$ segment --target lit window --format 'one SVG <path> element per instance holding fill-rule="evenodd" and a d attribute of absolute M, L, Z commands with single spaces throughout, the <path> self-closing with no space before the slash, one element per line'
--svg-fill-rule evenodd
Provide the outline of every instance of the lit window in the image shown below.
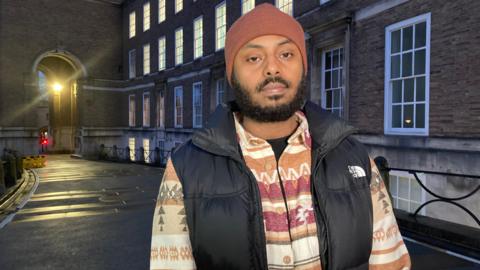
<path fill-rule="evenodd" d="M 134 127 L 135 125 L 135 109 L 136 111 L 135 104 L 135 95 L 129 95 L 129 125 L 130 127 Z"/>
<path fill-rule="evenodd" d="M 174 114 L 175 127 L 180 128 L 183 126 L 183 88 L 182 86 L 178 86 L 174 88 Z"/>
<path fill-rule="evenodd" d="M 198 17 L 194 22 L 194 57 L 195 59 L 201 57 L 203 54 L 203 19 L 202 17 Z"/>
<path fill-rule="evenodd" d="M 224 99 L 225 91 L 225 81 L 223 77 L 222 79 L 218 79 L 216 82 L 216 104 L 217 106 L 225 101 Z"/>
<path fill-rule="evenodd" d="M 148 139 L 143 139 L 144 159 L 145 163 L 151 163 L 152 159 L 152 152 L 150 150 L 150 140 Z"/>
<path fill-rule="evenodd" d="M 331 0 L 320 0 L 320 4 L 323 4 L 328 2 Z"/>
<path fill-rule="evenodd" d="M 148 1 L 143 7 L 143 31 L 146 31 L 150 29 L 150 4 Z"/>
<path fill-rule="evenodd" d="M 407 172 L 399 171 L 391 171 L 389 178 L 389 190 L 391 194 L 392 198 L 393 207 L 399 209 L 412 213 L 416 211 L 419 206 L 425 202 L 425 192 L 418 183 L 413 175 Z M 425 183 L 425 174 L 417 174 L 422 183 Z M 423 208 L 420 213 L 424 214 L 426 208 Z"/>
<path fill-rule="evenodd" d="M 135 12 L 131 12 L 129 15 L 129 38 L 133 38 L 136 34 L 136 25 L 135 18 L 136 20 Z"/>
<path fill-rule="evenodd" d="M 183 8 L 183 0 L 175 0 L 175 13 L 176 13 L 180 12 Z"/>
<path fill-rule="evenodd" d="M 322 68 L 322 107 L 336 115 L 342 117 L 343 115 L 343 109 L 345 90 L 343 76 L 344 68 L 343 70 L 344 62 L 344 48 L 336 48 L 334 49 L 323 51 Z"/>
<path fill-rule="evenodd" d="M 134 78 L 136 75 L 136 53 L 135 49 L 133 49 L 129 51 L 129 78 Z"/>
<path fill-rule="evenodd" d="M 282 11 L 283 12 L 292 16 L 293 16 L 293 0 L 276 0 L 276 7 Z"/>
<path fill-rule="evenodd" d="M 164 112 L 165 114 L 164 105 L 164 97 L 160 94 L 162 93 L 158 93 L 156 102 L 157 104 L 156 108 L 157 120 L 157 127 L 163 128 L 164 126 L 165 119 Z"/>
<path fill-rule="evenodd" d="M 131 161 L 135 161 L 136 160 L 135 157 L 135 138 L 131 137 L 130 139 L 129 137 L 129 148 L 130 152 L 129 150 L 130 159 Z"/>
<path fill-rule="evenodd" d="M 385 134 L 410 135 L 428 135 L 429 88 L 430 36 L 430 14 L 424 14 L 395 24 L 386 28 L 385 71 Z"/>
<path fill-rule="evenodd" d="M 183 63 L 183 28 L 180 28 L 175 31 L 175 65 L 179 65 Z"/>
<path fill-rule="evenodd" d="M 247 13 L 252 10 L 255 6 L 255 0 L 242 0 L 242 15 L 246 14 Z"/>
<path fill-rule="evenodd" d="M 165 69 L 166 67 L 166 41 L 165 37 L 161 37 L 158 41 L 158 70 L 160 71 Z"/>
<path fill-rule="evenodd" d="M 150 73 L 150 46 L 151 45 L 147 44 L 143 46 L 143 74 L 145 75 Z"/>
<path fill-rule="evenodd" d="M 166 0 L 158 0 L 158 23 L 165 21 L 166 17 Z"/>
<path fill-rule="evenodd" d="M 143 126 L 145 127 L 149 127 L 150 125 L 150 94 L 148 93 L 144 93 L 143 96 Z"/>
<path fill-rule="evenodd" d="M 193 84 L 192 92 L 193 106 L 193 127 L 198 127 L 196 128 L 202 127 L 202 82 L 198 82 Z"/>
<path fill-rule="evenodd" d="M 224 48 L 225 43 L 226 29 L 226 2 L 224 1 L 216 7 L 216 13 L 215 11 L 216 17 L 216 47 L 215 45 L 216 50 L 220 50 L 220 49 Z"/>

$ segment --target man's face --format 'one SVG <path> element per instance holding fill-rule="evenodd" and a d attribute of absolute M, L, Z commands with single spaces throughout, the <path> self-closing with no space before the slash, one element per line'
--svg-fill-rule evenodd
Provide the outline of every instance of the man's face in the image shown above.
<path fill-rule="evenodd" d="M 267 35 L 253 39 L 241 48 L 235 57 L 233 66 L 232 83 L 236 97 L 237 102 L 243 114 L 248 117 L 261 122 L 274 122 L 287 120 L 296 111 L 300 109 L 305 100 L 302 57 L 298 48 L 293 42 L 284 37 L 276 35 Z"/>

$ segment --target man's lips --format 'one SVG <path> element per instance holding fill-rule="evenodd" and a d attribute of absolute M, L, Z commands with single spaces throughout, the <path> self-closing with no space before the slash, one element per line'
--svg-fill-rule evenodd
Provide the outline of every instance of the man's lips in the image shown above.
<path fill-rule="evenodd" d="M 286 91 L 287 87 L 282 83 L 269 83 L 264 87 L 262 88 L 262 92 L 267 95 L 275 95 L 282 94 Z"/>

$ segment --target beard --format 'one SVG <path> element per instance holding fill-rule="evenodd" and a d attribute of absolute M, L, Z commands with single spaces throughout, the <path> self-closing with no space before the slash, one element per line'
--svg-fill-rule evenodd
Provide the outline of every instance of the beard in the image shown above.
<path fill-rule="evenodd" d="M 232 78 L 232 86 L 238 107 L 240 111 L 243 115 L 256 121 L 265 123 L 270 122 L 278 122 L 285 121 L 291 117 L 295 112 L 299 110 L 304 106 L 306 99 L 306 88 L 305 77 L 303 76 L 296 90 L 296 93 L 292 100 L 284 104 L 269 106 L 265 106 L 253 101 L 252 96 L 245 87 L 242 86 L 235 76 L 233 71 Z M 280 77 L 270 77 L 257 85 L 255 89 L 257 93 L 261 92 L 266 85 L 270 83 L 281 83 L 288 89 L 292 83 Z M 281 95 L 268 97 L 272 100 L 278 100 L 282 97 Z"/>

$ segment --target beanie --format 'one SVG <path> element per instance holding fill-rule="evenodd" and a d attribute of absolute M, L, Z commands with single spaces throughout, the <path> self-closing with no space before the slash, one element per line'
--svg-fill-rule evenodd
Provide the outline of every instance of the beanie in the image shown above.
<path fill-rule="evenodd" d="M 252 10 L 235 21 L 235 22 L 228 31 L 226 37 L 224 55 L 225 53 L 226 72 L 227 78 L 230 85 L 233 69 L 233 64 L 235 57 L 238 52 L 247 42 L 260 36 L 269 35 L 278 35 L 283 36 L 291 40 L 298 48 L 302 56 L 303 62 L 304 74 L 307 74 L 307 58 L 303 28 L 293 17 L 281 11 L 271 4 L 265 3 L 256 7 Z"/>

